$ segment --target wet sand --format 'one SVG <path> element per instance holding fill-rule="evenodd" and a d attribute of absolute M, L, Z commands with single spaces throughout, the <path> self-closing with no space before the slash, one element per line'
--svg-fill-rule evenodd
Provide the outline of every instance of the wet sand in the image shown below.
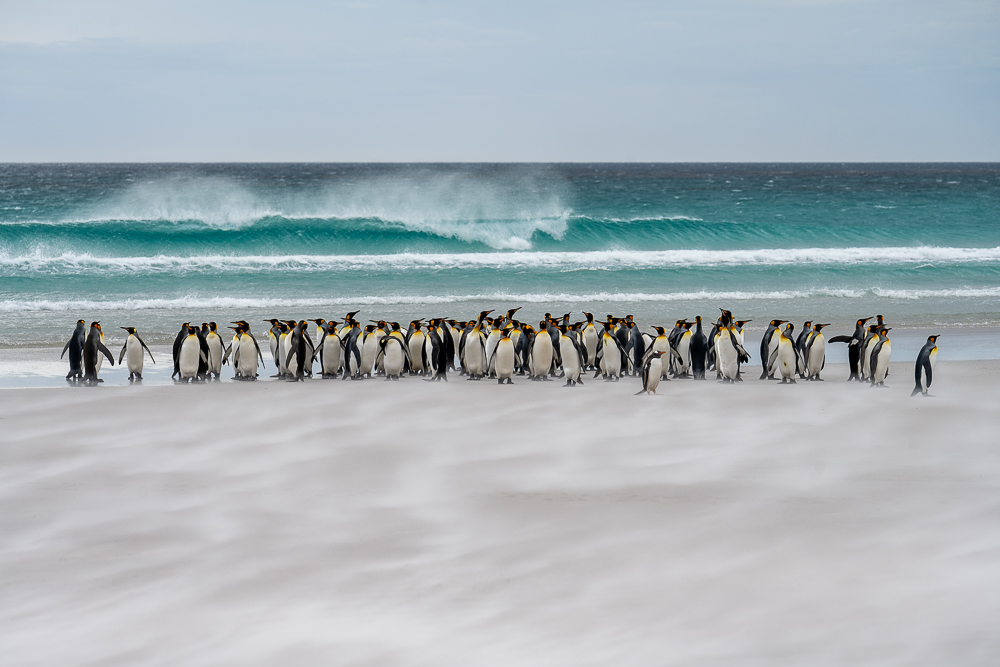
<path fill-rule="evenodd" d="M 662 397 L 635 396 L 638 379 L 563 389 L 555 381 L 499 387 L 495 382 L 330 381 L 0 390 L 0 654 L 11 665 L 636 665 L 991 665 L 1000 651 L 1000 361 L 941 361 L 930 398 L 912 398 L 912 363 L 895 363 L 885 390 L 846 383 L 844 366 L 828 366 L 825 382 L 787 386 L 757 381 L 753 368 L 740 386 L 674 381 L 661 385 Z"/>

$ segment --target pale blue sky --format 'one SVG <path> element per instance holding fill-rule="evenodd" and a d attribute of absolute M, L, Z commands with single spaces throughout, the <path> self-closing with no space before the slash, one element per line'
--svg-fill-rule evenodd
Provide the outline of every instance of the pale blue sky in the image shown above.
<path fill-rule="evenodd" d="M 648 2 L 260 2 L 253 0 L 143 2 L 42 0 L 0 2 L 0 161 L 845 161 L 1000 160 L 1000 3 L 996 1 L 811 0 Z"/>

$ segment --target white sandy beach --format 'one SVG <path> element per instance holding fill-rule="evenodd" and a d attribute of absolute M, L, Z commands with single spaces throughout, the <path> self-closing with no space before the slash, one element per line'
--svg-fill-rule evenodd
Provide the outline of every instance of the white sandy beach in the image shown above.
<path fill-rule="evenodd" d="M 895 364 L 886 390 L 844 383 L 845 367 L 827 368 L 828 382 L 782 386 L 749 378 L 737 387 L 677 380 L 661 385 L 662 397 L 637 397 L 638 380 L 565 389 L 552 382 L 499 387 L 493 382 L 311 382 L 0 390 L 0 600 L 0 654 L 9 665 L 642 665 L 993 665 L 1000 648 L 1000 387 L 997 360 L 939 363 L 931 398 L 911 398 L 912 363 Z"/>

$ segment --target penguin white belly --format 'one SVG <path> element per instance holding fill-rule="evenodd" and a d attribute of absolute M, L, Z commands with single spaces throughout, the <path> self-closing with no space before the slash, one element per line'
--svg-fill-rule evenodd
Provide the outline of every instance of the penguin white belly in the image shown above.
<path fill-rule="evenodd" d="M 551 338 L 546 330 L 536 336 L 532 349 L 531 358 L 531 371 L 533 376 L 540 377 L 546 377 L 550 369 L 552 361 L 552 351 Z"/>
<path fill-rule="evenodd" d="M 495 370 L 496 359 L 494 354 L 500 339 L 499 333 L 495 334 L 492 333 L 487 337 L 485 349 L 485 357 L 489 360 L 488 372 L 493 373 Z"/>
<path fill-rule="evenodd" d="M 479 377 L 484 373 L 486 362 L 484 344 L 482 337 L 474 332 L 467 335 L 465 351 L 465 366 L 468 373 L 471 377 Z"/>
<path fill-rule="evenodd" d="M 508 339 L 507 341 L 497 345 L 492 361 L 492 365 L 499 379 L 507 379 L 512 378 L 514 372 L 515 358 L 513 342 Z"/>
<path fill-rule="evenodd" d="M 882 345 L 877 358 L 875 370 L 872 379 L 875 384 L 879 384 L 883 382 L 887 374 L 889 363 L 891 356 L 891 344 L 887 339 Z"/>
<path fill-rule="evenodd" d="M 588 325 L 583 332 L 583 341 L 585 350 L 586 350 L 588 363 L 593 365 L 596 361 L 596 354 L 599 338 L 596 329 L 593 325 Z"/>
<path fill-rule="evenodd" d="M 392 377 L 398 378 L 401 375 L 405 360 L 405 356 L 401 344 L 389 341 L 385 347 L 385 352 L 383 356 L 383 364 L 385 373 L 387 378 Z"/>
<path fill-rule="evenodd" d="M 662 357 L 658 357 L 650 360 L 649 365 L 649 370 L 644 389 L 647 391 L 655 392 L 660 382 L 662 371 Z"/>
<path fill-rule="evenodd" d="M 257 351 L 253 341 L 249 336 L 243 335 L 238 343 L 239 347 L 238 349 L 239 357 L 237 364 L 237 371 L 240 376 L 245 377 L 257 377 Z"/>
<path fill-rule="evenodd" d="M 272 359 L 276 368 L 280 369 L 281 365 L 279 361 L 279 338 L 269 331 L 269 341 Z"/>
<path fill-rule="evenodd" d="M 378 337 L 373 333 L 367 336 L 362 347 L 360 368 L 362 375 L 372 375 L 375 359 L 378 352 Z"/>
<path fill-rule="evenodd" d="M 96 360 L 96 364 L 95 364 L 98 375 L 101 369 L 104 357 L 104 355 L 98 352 Z M 102 344 L 105 344 L 105 338 L 102 330 L 100 334 L 100 340 Z"/>
<path fill-rule="evenodd" d="M 216 333 L 210 333 L 207 337 L 207 343 L 209 351 L 209 357 L 208 361 L 209 371 L 216 375 L 220 375 L 222 368 L 222 362 L 224 350 L 221 338 Z"/>
<path fill-rule="evenodd" d="M 670 352 L 669 344 L 665 336 L 659 336 L 652 342 L 652 352 L 660 352 L 664 358 L 669 358 Z M 661 378 L 667 371 L 667 365 L 663 364 L 661 359 Z"/>
<path fill-rule="evenodd" d="M 861 373 L 862 379 L 869 379 L 872 377 L 871 366 L 871 357 L 878 341 L 878 337 L 874 337 L 865 348 L 862 362 Z"/>
<path fill-rule="evenodd" d="M 127 366 L 130 374 L 141 376 L 143 368 L 144 357 L 142 345 L 134 335 L 130 335 L 126 344 L 126 356 Z"/>
<path fill-rule="evenodd" d="M 563 362 L 564 375 L 567 381 L 579 382 L 582 370 L 580 358 L 573 344 L 572 340 L 567 337 L 562 337 L 560 341 L 560 349 Z"/>
<path fill-rule="evenodd" d="M 716 345 L 719 369 L 723 377 L 729 380 L 736 380 L 738 369 L 738 353 L 727 331 L 726 335 L 719 335 Z"/>
<path fill-rule="evenodd" d="M 794 347 L 791 342 L 786 339 L 779 342 L 777 357 L 777 369 L 783 380 L 793 378 L 796 371 L 797 356 Z"/>
<path fill-rule="evenodd" d="M 331 334 L 323 338 L 322 351 L 323 374 L 328 375 L 337 375 L 341 365 L 341 340 L 337 335 Z"/>
<path fill-rule="evenodd" d="M 411 369 L 416 372 L 420 372 L 424 370 L 422 357 L 421 353 L 425 337 L 421 331 L 415 331 L 411 336 L 408 345 L 410 353 L 411 363 Z"/>
<path fill-rule="evenodd" d="M 604 374 L 609 377 L 613 377 L 617 378 L 621 373 L 621 356 L 620 351 L 614 343 L 609 344 L 606 340 L 604 347 L 603 362 Z"/>
<path fill-rule="evenodd" d="M 678 351 L 680 355 L 680 374 L 686 374 L 690 366 L 691 356 L 690 350 L 691 332 L 685 332 L 682 336 L 678 344 Z"/>
<path fill-rule="evenodd" d="M 279 337 L 277 346 L 278 354 L 278 360 L 279 374 L 284 375 L 289 373 L 288 369 L 290 367 L 286 363 L 288 352 L 288 333 L 284 333 Z"/>
<path fill-rule="evenodd" d="M 825 364 L 825 340 L 822 335 L 818 335 L 819 337 L 814 340 L 810 348 L 807 363 L 807 377 L 818 377 Z"/>
<path fill-rule="evenodd" d="M 182 343 L 179 356 L 180 378 L 183 379 L 193 378 L 197 376 L 200 357 L 200 343 L 197 335 L 190 335 Z"/>

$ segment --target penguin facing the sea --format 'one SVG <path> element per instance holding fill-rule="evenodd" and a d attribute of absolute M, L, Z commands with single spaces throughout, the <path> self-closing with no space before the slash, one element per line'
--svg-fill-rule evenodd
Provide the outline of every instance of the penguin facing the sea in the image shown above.
<path fill-rule="evenodd" d="M 66 376 L 66 380 L 75 382 L 82 379 L 84 375 L 83 368 L 83 351 L 86 340 L 86 330 L 85 321 L 81 319 L 77 321 L 76 326 L 73 333 L 63 349 L 60 359 L 69 351 L 70 372 Z"/>
<path fill-rule="evenodd" d="M 84 382 L 94 384 L 104 381 L 98 378 L 99 371 L 98 358 L 102 355 L 108 359 L 113 367 L 115 363 L 112 354 L 102 341 L 103 335 L 99 322 L 91 322 L 89 332 L 83 348 Z"/>
<path fill-rule="evenodd" d="M 910 397 L 920 394 L 924 396 L 929 396 L 928 391 L 933 379 L 933 370 L 935 365 L 938 352 L 936 342 L 939 335 L 933 335 L 928 337 L 927 341 L 920 351 L 916 360 L 914 373 L 915 379 L 915 387 Z"/>
<path fill-rule="evenodd" d="M 127 331 L 128 335 L 120 353 L 118 362 L 119 367 L 127 354 L 127 365 L 129 372 L 129 382 L 142 381 L 142 375 L 144 355 L 144 350 L 148 353 L 153 363 L 156 363 L 151 352 L 145 343 L 139 336 L 134 327 L 119 327 Z"/>

